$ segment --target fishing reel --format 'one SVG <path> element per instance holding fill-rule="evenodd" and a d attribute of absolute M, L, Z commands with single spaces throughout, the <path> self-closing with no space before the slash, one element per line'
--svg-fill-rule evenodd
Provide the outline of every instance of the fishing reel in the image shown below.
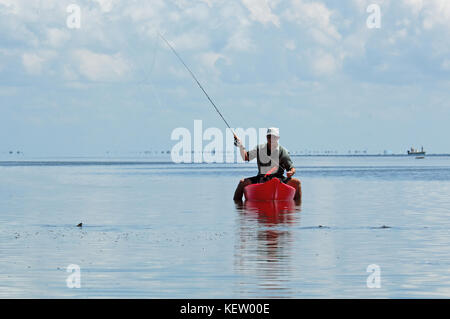
<path fill-rule="evenodd" d="M 240 143 L 242 142 L 238 140 L 237 137 L 234 137 L 234 144 L 236 147 L 240 147 L 242 144 Z"/>

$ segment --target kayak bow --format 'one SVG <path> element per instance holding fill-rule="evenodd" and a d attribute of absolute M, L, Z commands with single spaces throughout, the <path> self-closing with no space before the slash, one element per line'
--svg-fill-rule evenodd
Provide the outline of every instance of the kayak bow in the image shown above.
<path fill-rule="evenodd" d="M 282 201 L 293 200 L 296 191 L 294 187 L 288 185 L 283 183 L 277 178 L 273 178 L 265 183 L 261 183 L 248 185 L 244 188 L 244 195 L 247 201 L 266 201 L 271 200 Z"/>

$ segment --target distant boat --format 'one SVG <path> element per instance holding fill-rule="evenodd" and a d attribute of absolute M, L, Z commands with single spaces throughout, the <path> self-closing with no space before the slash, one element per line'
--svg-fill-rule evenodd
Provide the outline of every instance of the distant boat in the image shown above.
<path fill-rule="evenodd" d="M 422 146 L 420 151 L 411 147 L 411 149 L 407 151 L 408 156 L 409 155 L 420 156 L 424 156 L 426 153 L 423 148 L 423 146 Z"/>

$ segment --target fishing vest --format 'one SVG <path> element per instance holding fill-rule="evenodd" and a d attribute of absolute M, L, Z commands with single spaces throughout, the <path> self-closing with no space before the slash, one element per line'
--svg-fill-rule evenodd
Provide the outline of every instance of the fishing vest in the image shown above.
<path fill-rule="evenodd" d="M 286 162 L 290 162 L 290 158 L 288 152 L 285 148 L 280 145 L 274 150 L 267 149 L 267 144 L 257 145 L 257 155 L 258 175 L 264 175 L 268 173 L 274 166 L 278 166 L 278 170 L 269 176 L 279 177 L 283 176 L 285 170 L 289 170 L 291 167 L 284 167 Z"/>

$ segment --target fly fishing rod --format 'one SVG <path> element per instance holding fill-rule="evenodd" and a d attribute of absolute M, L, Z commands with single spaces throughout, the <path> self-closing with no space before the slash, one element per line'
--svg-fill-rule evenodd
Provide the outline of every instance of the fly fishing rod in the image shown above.
<path fill-rule="evenodd" d="M 230 130 L 231 130 L 235 137 L 236 137 L 236 135 L 234 131 L 230 126 L 215 104 L 202 86 L 194 74 L 182 59 L 169 42 L 158 32 L 159 36 L 163 39 L 172 51 L 174 53 L 184 66 L 189 72 L 196 82 L 206 96 L 222 119 Z"/>

